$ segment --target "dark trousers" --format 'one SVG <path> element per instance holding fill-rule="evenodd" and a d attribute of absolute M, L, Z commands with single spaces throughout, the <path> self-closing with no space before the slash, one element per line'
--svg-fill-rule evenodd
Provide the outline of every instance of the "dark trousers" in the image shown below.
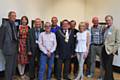
<path fill-rule="evenodd" d="M 104 79 L 102 80 L 114 80 L 113 75 L 112 65 L 113 61 L 113 54 L 108 55 L 106 52 L 105 47 L 103 47 L 102 58 L 103 63 L 103 67 L 105 71 Z"/>
<path fill-rule="evenodd" d="M 75 57 L 72 58 L 70 62 L 70 70 L 69 68 L 70 71 L 68 72 L 71 72 L 71 64 L 74 64 L 74 75 L 77 75 L 79 66 L 78 60 L 76 55 Z"/>
<path fill-rule="evenodd" d="M 57 59 L 58 58 L 54 57 L 54 69 L 52 73 L 53 74 L 54 74 L 55 79 L 57 75 Z"/>
<path fill-rule="evenodd" d="M 14 80 L 12 79 L 16 72 L 17 58 L 17 54 L 13 54 L 15 55 L 9 55 L 5 56 L 6 63 L 5 66 L 5 80 Z"/>
<path fill-rule="evenodd" d="M 67 80 L 68 79 L 69 69 L 70 59 L 60 59 L 58 58 L 56 62 L 57 62 L 56 69 L 57 69 L 56 74 L 57 72 L 56 76 L 57 80 L 61 80 L 62 68 L 62 63 L 64 63 L 64 69 L 63 74 L 63 78 Z"/>
<path fill-rule="evenodd" d="M 34 72 L 39 70 L 35 70 L 37 69 L 36 68 L 38 69 L 39 67 L 39 62 L 40 52 L 39 48 L 37 48 L 33 50 L 35 51 L 32 52 L 32 55 L 29 60 L 29 74 L 30 78 L 35 78 L 35 76 L 38 76 L 38 72 Z M 36 62 L 36 60 L 37 60 L 37 61 Z M 35 73 L 36 73 L 36 74 L 35 75 Z"/>

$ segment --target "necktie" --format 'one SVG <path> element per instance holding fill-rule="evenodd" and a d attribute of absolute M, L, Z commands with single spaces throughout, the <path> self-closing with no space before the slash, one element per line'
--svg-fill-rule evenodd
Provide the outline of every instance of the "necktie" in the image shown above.
<path fill-rule="evenodd" d="M 64 35 L 66 35 L 67 30 L 62 31 L 64 32 Z"/>
<path fill-rule="evenodd" d="M 36 30 L 36 40 L 40 39 L 39 38 L 39 30 Z"/>
<path fill-rule="evenodd" d="M 67 29 L 65 32 L 66 43 L 67 41 L 68 43 L 69 38 L 69 34 Z"/>

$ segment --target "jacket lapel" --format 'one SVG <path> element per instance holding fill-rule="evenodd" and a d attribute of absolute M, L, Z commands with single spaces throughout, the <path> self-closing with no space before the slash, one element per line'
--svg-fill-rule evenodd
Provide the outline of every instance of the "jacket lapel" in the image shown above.
<path fill-rule="evenodd" d="M 33 35 L 33 39 L 36 40 L 35 33 L 35 29 L 34 27 L 32 31 Z"/>
<path fill-rule="evenodd" d="M 8 36 L 9 34 L 11 41 L 12 39 L 12 31 L 11 27 L 9 23 L 7 23 L 8 27 L 8 34 L 9 32 Z"/>

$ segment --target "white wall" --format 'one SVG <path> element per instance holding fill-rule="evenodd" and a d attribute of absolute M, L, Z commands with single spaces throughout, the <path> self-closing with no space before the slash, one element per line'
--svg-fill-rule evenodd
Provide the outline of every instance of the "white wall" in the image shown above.
<path fill-rule="evenodd" d="M 36 19 L 34 18 L 39 17 L 45 21 L 50 21 L 51 17 L 53 16 L 57 16 L 59 20 L 60 21 L 66 18 L 72 20 L 70 19 L 74 19 L 79 23 L 80 21 L 87 20 L 90 22 L 91 22 L 91 18 L 94 16 L 98 16 L 100 19 L 100 21 L 104 21 L 104 19 L 105 15 L 110 14 L 114 16 L 114 22 L 117 27 L 120 25 L 119 18 L 120 20 L 120 12 L 119 5 L 120 1 L 118 0 L 1 0 L 0 7 L 0 25 L 1 23 L 1 18 L 6 17 L 7 17 L 7 13 L 11 10 L 15 10 L 17 13 L 18 18 L 19 18 L 23 15 L 27 15 L 30 20 L 32 19 Z"/>
<path fill-rule="evenodd" d="M 104 17 L 109 14 L 113 16 L 114 18 L 114 23 L 118 28 L 120 25 L 120 7 L 119 9 L 120 5 L 119 2 L 120 4 L 120 0 L 86 0 L 85 3 L 85 19 L 88 19 L 90 22 L 93 16 L 98 16 L 100 20 L 100 21 L 104 21 Z"/>
<path fill-rule="evenodd" d="M 120 49 L 119 47 L 118 53 L 119 54 L 114 56 L 113 64 L 120 67 Z"/>
<path fill-rule="evenodd" d="M 84 0 L 1 0 L 0 7 L 0 25 L 1 23 L 1 18 L 6 17 L 7 17 L 8 12 L 11 10 L 15 10 L 17 13 L 17 18 L 19 18 L 24 15 L 28 16 L 28 17 L 30 20 L 32 19 L 36 19 L 34 18 L 39 17 L 43 20 L 46 21 L 50 21 L 51 17 L 53 16 L 57 16 L 59 20 L 59 21 L 66 18 L 67 19 L 71 19 L 69 20 L 74 19 L 78 21 L 78 22 L 82 20 L 84 20 Z"/>
<path fill-rule="evenodd" d="M 84 20 L 84 18 L 85 14 L 84 16 L 85 12 L 84 14 L 85 7 L 84 9 L 85 5 L 84 7 L 85 3 L 84 5 L 84 0 L 55 0 L 54 7 L 54 15 L 59 16 L 60 20 L 67 18 L 65 19 L 71 19 L 69 20 L 74 19 L 78 22 L 78 23 L 83 20 Z"/>

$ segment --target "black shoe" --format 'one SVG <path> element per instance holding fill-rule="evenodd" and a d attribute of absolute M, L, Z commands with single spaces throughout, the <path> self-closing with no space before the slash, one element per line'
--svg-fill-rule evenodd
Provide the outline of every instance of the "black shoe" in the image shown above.
<path fill-rule="evenodd" d="M 64 78 L 64 80 L 72 80 L 69 78 Z"/>
<path fill-rule="evenodd" d="M 30 78 L 30 80 L 34 80 L 34 78 Z"/>

